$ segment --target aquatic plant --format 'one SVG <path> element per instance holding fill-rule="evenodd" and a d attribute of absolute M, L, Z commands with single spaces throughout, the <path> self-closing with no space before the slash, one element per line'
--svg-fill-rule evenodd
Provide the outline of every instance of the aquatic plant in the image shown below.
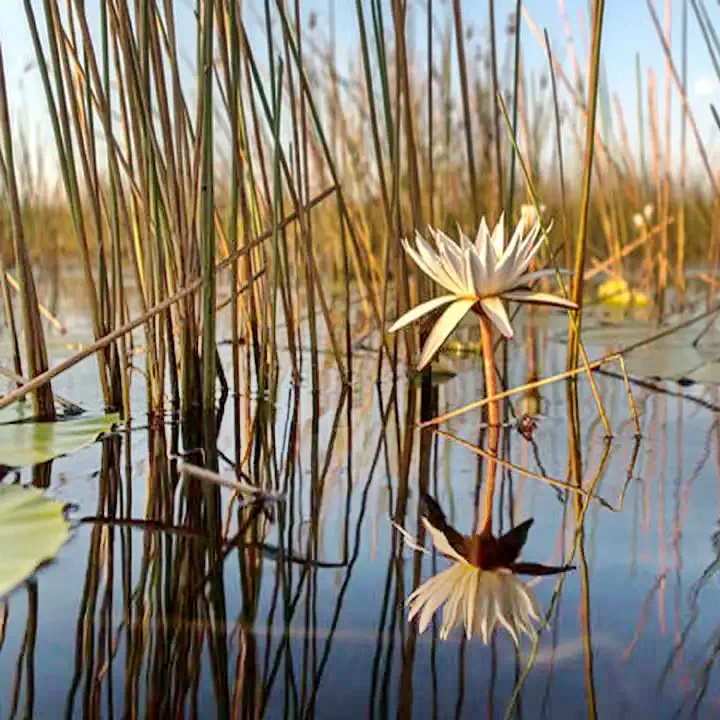
<path fill-rule="evenodd" d="M 509 243 L 505 243 L 504 217 L 502 217 L 491 233 L 484 217 L 481 221 L 473 244 L 459 227 L 460 244 L 456 243 L 440 230 L 428 228 L 437 246 L 437 252 L 425 240 L 420 233 L 416 233 L 415 248 L 406 240 L 402 240 L 405 250 L 425 274 L 451 293 L 425 302 L 407 312 L 394 323 L 389 332 L 396 332 L 442 306 L 449 305 L 429 334 L 417 365 L 418 370 L 424 368 L 465 315 L 471 310 L 479 315 L 481 324 L 488 332 L 492 324 L 507 338 L 513 338 L 513 330 L 502 300 L 576 309 L 576 303 L 558 296 L 532 290 L 531 285 L 540 278 L 555 272 L 551 269 L 527 272 L 529 265 L 543 244 L 540 223 L 536 221 L 526 234 L 526 220 L 522 216 Z"/>
<path fill-rule="evenodd" d="M 0 562 L 0 598 L 7 594 L 35 571 L 40 565 L 53 559 L 69 536 L 70 526 L 64 515 L 64 504 L 45 497 L 43 492 L 35 488 L 25 488 L 18 485 L 0 486 L 0 541 L 4 550 Z"/>
<path fill-rule="evenodd" d="M 479 636 L 487 645 L 496 627 L 504 627 L 518 645 L 520 633 L 532 638 L 536 634 L 535 625 L 541 623 L 540 611 L 530 585 L 518 579 L 517 574 L 541 576 L 562 573 L 574 568 L 570 566 L 547 566 L 536 563 L 517 561 L 534 519 L 529 519 L 498 538 L 487 531 L 466 537 L 449 525 L 441 508 L 431 496 L 425 496 L 423 503 L 423 525 L 431 536 L 434 547 L 453 563 L 449 568 L 437 574 L 418 587 L 407 599 L 410 621 L 419 615 L 418 632 L 424 632 L 435 612 L 444 605 L 440 637 L 445 640 L 455 627 L 464 625 L 466 637 Z M 404 536 L 407 545 L 416 551 L 429 552 L 402 528 L 398 528 Z"/>
<path fill-rule="evenodd" d="M 504 220 L 502 216 L 491 234 L 485 218 L 481 220 L 474 245 L 459 228 L 460 242 L 459 246 L 442 232 L 429 228 L 437 246 L 437 252 L 417 233 L 415 249 L 407 240 L 403 242 L 404 248 L 423 272 L 451 293 L 420 304 L 397 320 L 389 331 L 395 332 L 443 305 L 449 305 L 428 334 L 417 367 L 419 371 L 427 365 L 445 340 L 468 312 L 473 311 L 479 318 L 485 390 L 487 400 L 488 448 L 491 458 L 486 467 L 483 495 L 482 526 L 479 532 L 490 532 L 501 419 L 493 357 L 494 351 L 492 328 L 496 327 L 505 338 L 513 338 L 513 331 L 503 300 L 573 309 L 577 308 L 576 303 L 552 294 L 531 290 L 531 284 L 555 270 L 528 271 L 528 267 L 542 245 L 541 226 L 537 221 L 527 234 L 522 216 L 510 241 L 506 246 Z"/>

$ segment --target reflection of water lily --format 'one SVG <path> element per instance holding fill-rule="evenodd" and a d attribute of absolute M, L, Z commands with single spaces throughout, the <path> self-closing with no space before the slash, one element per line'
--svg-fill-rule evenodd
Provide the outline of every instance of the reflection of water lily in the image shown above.
<path fill-rule="evenodd" d="M 488 318 L 506 338 L 511 338 L 513 333 L 503 300 L 556 306 L 571 309 L 577 308 L 571 301 L 551 294 L 533 291 L 529 287 L 536 279 L 554 272 L 549 270 L 528 273 L 527 269 L 542 244 L 541 227 L 537 221 L 526 234 L 526 221 L 521 218 L 509 243 L 505 245 L 504 223 L 502 217 L 492 233 L 483 217 L 474 243 L 460 230 L 460 245 L 441 232 L 430 227 L 437 251 L 417 232 L 415 246 L 404 240 L 404 248 L 424 273 L 450 293 L 423 303 L 406 313 L 390 328 L 390 332 L 395 332 L 436 309 L 448 305 L 428 336 L 418 364 L 418 371 L 426 365 L 466 314 L 471 310 Z"/>
<path fill-rule="evenodd" d="M 419 614 L 419 633 L 425 630 L 435 612 L 444 605 L 440 636 L 444 640 L 457 625 L 464 625 L 467 638 L 478 635 L 487 644 L 496 626 L 503 626 L 518 645 L 520 632 L 533 638 L 536 624 L 541 622 L 540 612 L 530 586 L 517 578 L 515 574 L 536 575 L 548 575 L 568 571 L 570 566 L 550 566 L 517 561 L 533 521 L 529 519 L 499 538 L 487 532 L 468 537 L 463 535 L 448 524 L 441 508 L 431 497 L 425 496 L 422 522 L 432 538 L 435 548 L 454 563 L 451 567 L 431 578 L 415 590 L 408 599 L 410 621 Z M 427 552 L 422 546 L 417 545 L 409 534 L 399 528 L 409 546 L 416 550 Z"/>

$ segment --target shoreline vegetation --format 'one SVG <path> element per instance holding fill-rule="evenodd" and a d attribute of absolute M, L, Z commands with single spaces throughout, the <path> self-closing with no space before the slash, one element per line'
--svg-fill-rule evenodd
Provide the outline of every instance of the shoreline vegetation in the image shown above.
<path fill-rule="evenodd" d="M 609 279 L 621 300 L 648 302 L 657 323 L 687 306 L 689 282 L 712 303 L 720 251 L 716 181 L 687 98 L 687 24 L 697 21 L 711 55 L 719 49 L 703 3 L 684 4 L 678 57 L 669 52 L 667 40 L 675 29 L 648 2 L 648 14 L 667 59 L 663 78 L 636 57 L 637 118 L 629 118 L 602 74 L 603 2 L 595 2 L 587 30 L 593 36 L 588 68 L 578 62 L 578 38 L 567 32 L 564 67 L 541 24 L 519 1 L 515 13 L 500 19 L 491 0 L 483 33 L 464 22 L 461 0 L 409 9 L 396 0 L 354 4 L 357 41 L 349 71 L 340 66 L 334 16 L 322 27 L 316 14 L 280 0 L 244 10 L 226 0 L 198 3 L 195 18 L 195 59 L 181 46 L 175 3 L 150 2 L 136 7 L 104 0 L 93 23 L 82 4 L 49 0 L 41 6 L 23 0 L 35 52 L 34 67 L 44 86 L 59 176 L 50 182 L 42 148 L 33 147 L 26 126 L 5 112 L 2 132 L 3 177 L 0 210 L 6 324 L 14 338 L 27 325 L 25 359 L 15 342 L 15 374 L 34 377 L 47 370 L 46 352 L 32 358 L 30 348 L 44 349 L 43 320 L 53 313 L 38 301 L 30 265 L 50 279 L 52 289 L 66 266 L 81 268 L 96 343 L 113 336 L 97 350 L 99 380 L 107 407 L 129 415 L 127 335 L 116 332 L 145 314 L 148 410 L 161 411 L 166 387 L 180 412 L 211 411 L 218 388 L 241 387 L 238 367 L 241 339 L 261 391 L 273 385 L 279 343 L 289 346 L 295 375 L 300 378 L 299 346 L 310 350 L 311 379 L 317 388 L 318 335 L 328 338 L 339 372 L 348 379 L 353 338 L 350 323 L 351 288 L 360 300 L 363 330 L 383 331 L 391 320 L 430 295 L 430 287 L 405 260 L 400 241 L 433 223 L 444 228 L 476 226 L 480 216 L 541 219 L 547 241 L 536 266 L 575 268 L 568 290 L 581 306 L 585 278 Z M 231 288 L 234 385 L 215 364 L 216 269 L 222 266 Z M 399 340 L 383 338 L 379 362 L 396 362 L 399 342 L 408 358 L 417 352 L 417 337 L 408 332 Z M 546 56 L 545 67 L 525 67 L 522 48 L 539 42 Z M 38 417 L 51 417 L 53 406 L 43 385 L 36 390 Z M 674 107 L 681 107 L 679 159 L 671 121 Z M 22 320 L 14 318 L 11 282 L 18 285 Z M 569 366 L 577 363 L 573 330 L 582 312 L 572 319 Z M 635 121 L 640 149 L 630 148 L 627 126 Z M 699 157 L 700 175 L 688 171 L 688 150 Z M 131 306 L 125 288 L 128 277 L 140 292 Z M 602 94 L 603 124 L 594 124 Z M 153 314 L 178 293 L 182 299 Z M 688 281 L 687 268 L 704 264 Z M 345 320 L 333 315 L 344 304 Z"/>
<path fill-rule="evenodd" d="M 296 0 L 195 0 L 191 44 L 180 29 L 181 0 L 97 0 L 91 13 L 89 0 L 22 0 L 47 108 L 54 148 L 53 161 L 30 142 L 22 111 L 13 117 L 0 46 L 0 293 L 8 367 L 0 367 L 7 391 L 0 399 L 4 420 L 28 397 L 33 410 L 3 423 L 7 440 L 29 454 L 0 465 L 2 478 L 30 465 L 33 485 L 50 487 L 53 460 L 103 438 L 95 512 L 76 521 L 89 527 L 88 575 L 80 608 L 85 623 L 103 605 L 103 638 L 113 638 L 113 537 L 125 553 L 132 529 L 144 532 L 138 593 L 129 591 L 135 559 L 122 562 L 125 602 L 143 617 L 155 601 L 159 612 L 138 630 L 168 633 L 134 653 L 126 666 L 136 691 L 145 653 L 157 652 L 156 667 L 178 662 L 177 687 L 163 680 L 157 694 L 181 716 L 207 662 L 220 718 L 244 699 L 254 709 L 255 660 L 253 626 L 270 557 L 276 577 L 271 613 L 284 617 L 280 655 L 290 648 L 290 624 L 297 607 L 315 616 L 321 528 L 331 488 L 344 502 L 343 557 L 323 567 L 346 570 L 328 636 L 331 640 L 359 547 L 371 480 L 381 487 L 390 540 L 382 623 L 407 600 L 423 631 L 444 602 L 444 635 L 457 626 L 489 643 L 496 629 L 531 638 L 530 654 L 517 666 L 506 717 L 513 715 L 566 581 L 578 578 L 588 717 L 596 717 L 590 623 L 590 572 L 585 550 L 585 518 L 623 511 L 625 496 L 633 493 L 643 433 L 664 426 L 632 392 L 650 373 L 627 368 L 626 355 L 673 339 L 719 370 L 720 356 L 703 359 L 696 348 L 715 329 L 720 245 L 720 188 L 687 98 L 688 24 L 697 23 L 711 57 L 720 57 L 720 44 L 702 0 L 684 2 L 679 29 L 648 0 L 648 17 L 666 58 L 663 68 L 636 66 L 637 118 L 629 117 L 603 74 L 605 0 L 593 0 L 584 38 L 566 32 L 565 47 L 552 47 L 541 17 L 532 17 L 519 0 L 511 17 L 500 17 L 494 0 L 483 3 L 484 30 L 471 27 L 463 1 L 347 0 L 358 40 L 345 67 L 333 16 L 325 23 Z M 519 557 L 534 519 L 515 513 L 513 479 L 545 484 L 562 503 L 562 523 L 549 565 Z M 15 587 L 53 556 L 70 533 L 67 507 L 2 486 L 5 522 L 25 499 L 32 514 L 47 512 L 49 541 L 39 554 L 28 553 L 2 587 Z M 462 511 L 475 516 L 458 530 L 436 500 L 438 453 L 450 446 L 467 454 Z M 59 289 L 71 271 L 91 328 L 85 344 L 54 357 L 51 342 L 65 331 Z M 91 357 L 106 416 L 75 419 L 85 399 L 55 395 L 52 382 Z M 442 345 L 475 352 L 466 362 L 479 397 L 451 396 L 461 407 L 439 403 Z M 568 315 L 551 376 L 541 359 L 538 304 L 551 305 Z M 231 697 L 228 593 L 242 593 L 242 669 Z M 549 453 L 533 439 L 543 408 L 538 389 L 555 383 L 557 415 Z M 559 575 L 545 611 L 518 575 Z M 452 566 L 421 584 L 421 559 L 429 542 Z M 381 434 L 362 483 L 352 456 L 373 429 Z M 615 436 L 633 439 L 613 468 L 615 488 L 601 487 Z M 586 350 L 591 334 L 608 328 L 615 351 L 598 358 Z M 352 405 L 376 408 L 380 412 L 354 441 Z M 145 481 L 134 497 L 133 442 L 141 431 Z M 225 561 L 237 551 L 241 587 L 225 587 Z M 629 324 L 591 324 L 597 306 L 612 309 Z M 471 441 L 461 436 L 456 418 L 480 410 Z M 305 638 L 319 680 L 330 654 Z M 525 66 L 525 48 L 539 43 L 546 61 L 542 68 Z M 418 633 L 398 630 L 411 669 Z M 20 525 L 28 536 L 43 529 L 32 516 Z M 362 489 L 361 510 L 350 506 L 354 484 Z M 420 555 L 403 564 L 403 542 Z M 183 623 L 153 622 L 167 610 Z M 635 123 L 640 147 L 631 147 L 629 124 Z M 358 347 L 372 356 L 358 372 Z M 86 684 L 99 704 L 101 681 Z M 104 657 L 89 664 L 104 674 Z M 413 681 L 403 668 L 402 691 Z M 100 575 L 108 580 L 99 603 Z"/>

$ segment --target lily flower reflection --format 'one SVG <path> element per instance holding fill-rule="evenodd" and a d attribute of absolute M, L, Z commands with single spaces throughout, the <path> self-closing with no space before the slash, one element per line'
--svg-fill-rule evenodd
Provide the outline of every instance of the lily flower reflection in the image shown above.
<path fill-rule="evenodd" d="M 536 633 L 535 625 L 542 622 L 539 608 L 530 586 L 515 576 L 520 575 L 542 576 L 562 573 L 575 568 L 571 566 L 547 566 L 536 563 L 517 561 L 534 519 L 529 519 L 498 538 L 488 532 L 466 537 L 448 524 L 441 508 L 433 498 L 425 495 L 422 522 L 431 536 L 435 548 L 453 562 L 451 567 L 439 573 L 418 587 L 408 598 L 409 622 L 419 615 L 418 632 L 424 632 L 435 612 L 444 605 L 440 637 L 444 640 L 457 625 L 464 625 L 467 638 L 479 635 L 487 645 L 496 627 L 505 627 L 517 646 L 522 632 L 532 638 Z M 402 528 L 396 526 L 403 536 L 407 545 L 414 550 L 429 553 Z"/>

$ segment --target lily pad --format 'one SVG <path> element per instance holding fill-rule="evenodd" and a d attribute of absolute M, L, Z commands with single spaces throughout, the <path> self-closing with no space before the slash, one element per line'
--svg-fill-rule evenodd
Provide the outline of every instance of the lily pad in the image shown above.
<path fill-rule="evenodd" d="M 112 429 L 113 425 L 119 422 L 119 415 L 114 413 L 102 416 L 75 418 L 53 422 L 31 422 L 0 425 L 0 464 L 9 467 L 21 467 L 46 462 L 58 456 L 71 453 L 95 442 L 98 438 Z"/>
<path fill-rule="evenodd" d="M 46 498 L 42 492 L 34 488 L 25 488 L 18 485 L 0 486 L 0 546 L 2 550 L 0 557 L 0 597 L 4 596 L 33 573 L 40 565 L 53 559 L 69 536 L 70 526 L 63 513 L 63 504 L 55 500 Z"/>
<path fill-rule="evenodd" d="M 32 405 L 28 402 L 16 402 L 0 410 L 0 424 L 24 421 L 32 420 Z"/>

